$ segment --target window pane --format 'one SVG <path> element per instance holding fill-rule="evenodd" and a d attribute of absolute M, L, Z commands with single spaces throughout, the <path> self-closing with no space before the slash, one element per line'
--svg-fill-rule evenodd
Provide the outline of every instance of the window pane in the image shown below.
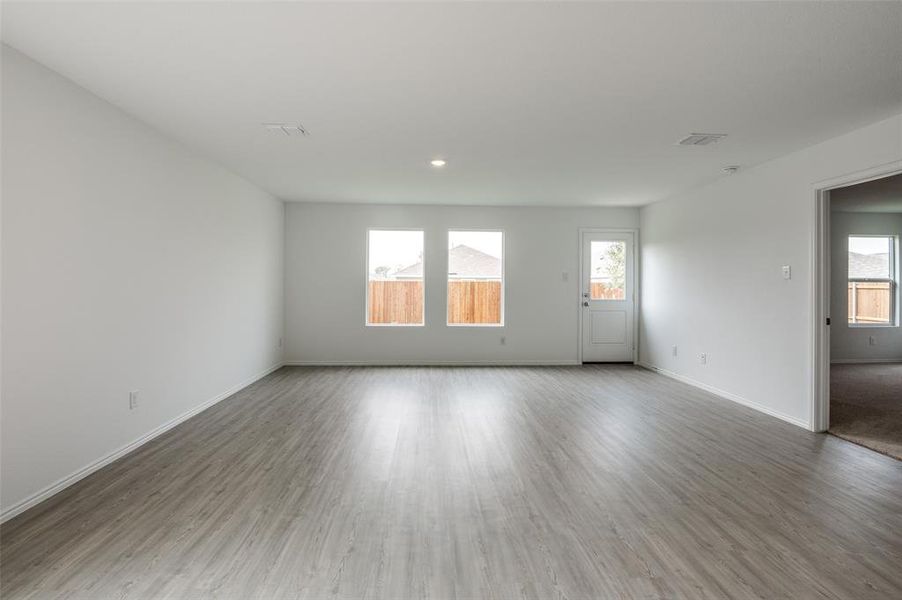
<path fill-rule="evenodd" d="M 888 282 L 848 282 L 848 322 L 862 324 L 890 324 L 890 318 L 892 285 Z"/>
<path fill-rule="evenodd" d="M 590 298 L 594 300 L 604 299 L 613 300 L 623 300 L 625 296 L 625 273 L 626 243 L 622 241 L 591 241 L 590 289 Z"/>
<path fill-rule="evenodd" d="M 368 297 L 367 324 L 404 325 L 422 325 L 424 312 L 423 251 L 424 231 L 405 231 L 371 230 L 369 234 L 368 247 Z"/>
<path fill-rule="evenodd" d="M 892 238 L 883 236 L 879 237 L 849 236 L 849 279 L 892 279 L 890 255 L 892 248 Z"/>
<path fill-rule="evenodd" d="M 449 231 L 448 267 L 448 324 L 468 324 L 501 325 L 503 321 L 503 234 L 499 231 Z"/>

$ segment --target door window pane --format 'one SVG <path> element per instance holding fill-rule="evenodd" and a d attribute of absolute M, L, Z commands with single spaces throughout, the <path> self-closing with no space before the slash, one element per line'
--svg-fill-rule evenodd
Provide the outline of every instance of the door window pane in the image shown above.
<path fill-rule="evenodd" d="M 422 230 L 370 230 L 368 234 L 367 279 L 367 325 L 422 325 L 424 321 L 424 262 L 423 258 L 424 234 Z"/>
<path fill-rule="evenodd" d="M 626 243 L 622 241 L 591 241 L 590 287 L 590 299 L 595 300 L 621 300 L 625 299 L 626 249 Z"/>
<path fill-rule="evenodd" d="M 503 233 L 499 231 L 449 231 L 448 268 L 448 307 L 447 324 L 452 325 L 503 325 Z"/>

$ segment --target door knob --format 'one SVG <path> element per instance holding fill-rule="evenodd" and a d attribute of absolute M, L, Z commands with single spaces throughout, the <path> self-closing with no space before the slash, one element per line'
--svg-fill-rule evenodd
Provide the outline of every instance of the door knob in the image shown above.
<path fill-rule="evenodd" d="M 586 301 L 584 301 L 583 304 L 584 307 L 588 307 L 589 305 L 590 304 Z"/>

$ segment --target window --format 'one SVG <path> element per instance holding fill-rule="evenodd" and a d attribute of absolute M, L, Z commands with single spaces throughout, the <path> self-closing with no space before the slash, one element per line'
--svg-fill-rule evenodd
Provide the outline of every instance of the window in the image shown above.
<path fill-rule="evenodd" d="M 368 230 L 367 276 L 367 308 L 366 325 L 416 326 L 424 324 L 424 232 L 420 230 Z"/>
<path fill-rule="evenodd" d="M 897 286 L 896 277 L 896 240 L 894 236 L 849 236 L 848 241 L 848 324 L 858 326 L 886 326 L 895 324 L 895 302 Z"/>
<path fill-rule="evenodd" d="M 590 291 L 590 299 L 595 300 L 623 300 L 625 296 L 625 275 L 626 241 L 591 241 Z"/>
<path fill-rule="evenodd" d="M 503 326 L 503 299 L 504 295 L 503 274 L 503 231 L 449 231 L 448 244 L 447 325 Z"/>

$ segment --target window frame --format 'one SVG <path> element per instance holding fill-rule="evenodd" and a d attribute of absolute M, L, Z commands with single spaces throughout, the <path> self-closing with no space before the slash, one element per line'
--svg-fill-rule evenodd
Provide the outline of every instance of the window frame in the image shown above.
<path fill-rule="evenodd" d="M 453 328 L 506 328 L 506 230 L 499 227 L 450 227 L 446 230 L 445 249 L 445 267 L 444 271 L 445 287 L 445 326 Z M 449 311 L 450 307 L 448 302 L 450 289 L 449 283 L 450 249 L 450 237 L 452 232 L 501 233 L 501 277 L 500 300 L 500 323 L 449 323 Z"/>
<path fill-rule="evenodd" d="M 898 307 L 898 282 L 899 276 L 897 259 L 899 247 L 899 237 L 892 234 L 855 234 L 849 233 L 846 237 L 846 251 L 845 255 L 846 269 L 846 288 L 849 284 L 866 283 L 888 283 L 890 300 L 889 313 L 889 323 L 862 323 L 849 321 L 849 316 L 852 312 L 852 306 L 847 303 L 846 310 L 846 323 L 849 328 L 883 328 L 899 326 Z M 888 269 L 891 277 L 885 278 L 854 278 L 850 276 L 848 268 L 850 251 L 848 241 L 852 238 L 887 238 L 890 242 L 889 246 Z"/>
<path fill-rule="evenodd" d="M 410 328 L 425 327 L 427 322 L 426 289 L 426 230 L 422 227 L 368 227 L 366 231 L 365 242 L 364 275 L 364 326 L 378 328 Z M 369 283 L 370 237 L 372 231 L 410 231 L 422 233 L 422 263 L 423 267 L 422 284 L 422 323 L 369 323 L 370 289 Z"/>

